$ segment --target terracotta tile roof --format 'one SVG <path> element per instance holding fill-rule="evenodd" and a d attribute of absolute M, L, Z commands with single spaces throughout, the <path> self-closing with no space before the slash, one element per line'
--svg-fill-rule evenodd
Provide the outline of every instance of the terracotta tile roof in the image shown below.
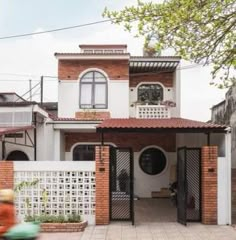
<path fill-rule="evenodd" d="M 135 118 L 123 119 L 116 119 L 112 118 L 114 119 L 110 119 L 104 120 L 99 126 L 98 124 L 97 129 L 216 129 L 223 130 L 227 127 L 226 125 L 222 125 L 210 123 L 203 122 L 192 120 L 180 118 L 158 119 L 139 119 Z"/>
<path fill-rule="evenodd" d="M 0 136 L 5 134 L 14 133 L 27 130 L 32 129 L 35 127 L 31 125 L 29 126 L 13 127 L 0 127 Z"/>

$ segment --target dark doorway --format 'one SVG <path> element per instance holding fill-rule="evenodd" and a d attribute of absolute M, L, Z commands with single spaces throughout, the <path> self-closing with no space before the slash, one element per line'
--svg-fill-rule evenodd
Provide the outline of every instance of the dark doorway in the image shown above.
<path fill-rule="evenodd" d="M 132 221 L 134 224 L 133 195 L 133 154 L 132 149 L 128 148 L 116 148 L 112 147 L 110 150 L 110 220 L 117 220 L 122 221 L 120 220 Z"/>
<path fill-rule="evenodd" d="M 6 160 L 19 161 L 28 161 L 29 159 L 28 157 L 24 152 L 16 150 L 17 151 L 12 151 L 8 156 Z"/>

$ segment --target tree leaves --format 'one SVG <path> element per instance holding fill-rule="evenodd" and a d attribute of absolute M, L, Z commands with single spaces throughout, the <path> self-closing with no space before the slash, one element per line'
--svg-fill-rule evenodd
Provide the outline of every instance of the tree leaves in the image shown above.
<path fill-rule="evenodd" d="M 213 65 L 212 78 L 213 84 L 222 87 L 227 87 L 236 83 L 236 79 L 234 75 L 236 67 L 236 4 L 235 0 L 166 0 L 161 4 L 149 2 L 145 3 L 139 0 L 137 6 L 125 7 L 125 9 L 119 12 L 115 11 L 104 10 L 103 16 L 111 19 L 114 24 L 120 24 L 124 25 L 126 30 L 130 31 L 135 28 L 138 36 L 146 36 L 145 47 L 148 47 L 150 42 L 155 42 L 157 50 L 169 48 L 174 48 L 177 54 L 182 56 L 184 59 L 193 61 L 205 65 Z"/>

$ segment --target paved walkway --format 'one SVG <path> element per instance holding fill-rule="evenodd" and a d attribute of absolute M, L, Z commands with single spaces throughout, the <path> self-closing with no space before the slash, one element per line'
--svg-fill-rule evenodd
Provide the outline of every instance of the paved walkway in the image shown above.
<path fill-rule="evenodd" d="M 84 233 L 67 233 L 41 234 L 40 240 L 66 240 L 64 239 L 73 240 L 138 240 L 202 240 L 236 240 L 236 230 L 230 226 L 210 226 L 204 225 L 197 223 L 192 223 L 185 227 L 180 224 L 176 223 L 158 223 L 142 224 L 134 226 L 130 225 L 130 223 L 122 223 L 113 223 L 107 226 L 91 226 L 87 227 Z"/>

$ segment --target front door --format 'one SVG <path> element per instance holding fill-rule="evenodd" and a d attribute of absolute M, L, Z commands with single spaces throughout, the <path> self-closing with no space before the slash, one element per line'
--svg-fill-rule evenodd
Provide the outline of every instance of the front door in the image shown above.
<path fill-rule="evenodd" d="M 121 221 L 124 220 L 131 221 L 134 225 L 134 219 L 133 188 L 133 153 L 131 148 L 116 148 L 112 147 L 110 151 L 110 220 L 117 220 Z"/>

